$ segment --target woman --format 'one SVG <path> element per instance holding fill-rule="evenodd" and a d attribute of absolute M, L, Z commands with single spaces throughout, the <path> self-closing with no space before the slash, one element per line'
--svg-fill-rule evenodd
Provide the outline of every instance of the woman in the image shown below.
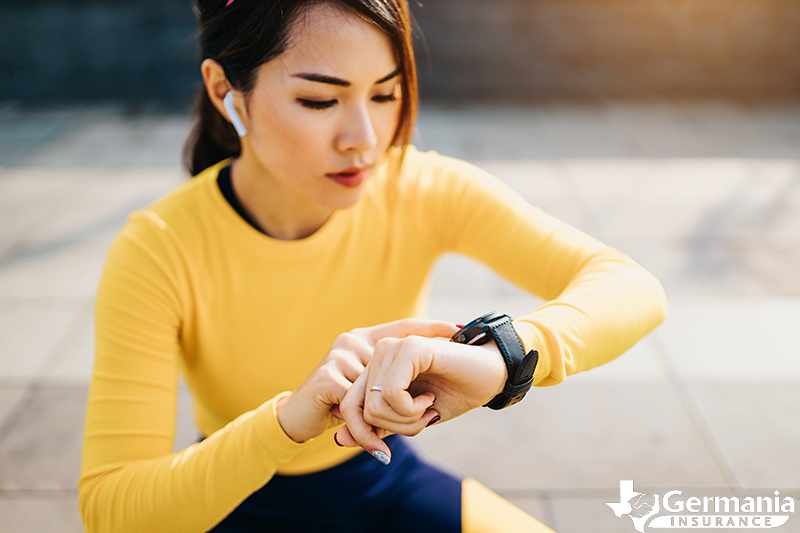
<path fill-rule="evenodd" d="M 398 433 L 409 435 L 501 397 L 511 380 L 505 347 L 439 341 L 457 332 L 455 324 L 423 319 L 427 279 L 436 258 L 449 250 L 479 259 L 520 286 L 550 301 L 507 327 L 526 357 L 538 352 L 533 385 L 554 385 L 573 373 L 602 364 L 623 352 L 664 318 L 663 290 L 655 279 L 628 258 L 533 208 L 495 179 L 469 164 L 409 147 L 416 110 L 416 82 L 407 6 L 404 0 L 331 0 L 327 1 L 207 0 L 199 2 L 203 84 L 197 125 L 187 144 L 188 169 L 196 177 L 154 205 L 133 214 L 109 251 L 96 302 L 96 362 L 89 395 L 79 492 L 86 531 L 508 531 L 549 529 L 472 481 L 458 479 L 423 460 Z M 178 371 L 193 393 L 196 423 L 205 440 L 172 454 Z"/>

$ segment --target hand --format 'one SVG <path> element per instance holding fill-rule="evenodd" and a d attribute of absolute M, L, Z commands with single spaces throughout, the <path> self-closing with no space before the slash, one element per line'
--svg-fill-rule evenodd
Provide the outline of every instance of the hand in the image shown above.
<path fill-rule="evenodd" d="M 372 454 L 376 450 L 390 455 L 389 449 L 381 439 L 389 434 L 416 435 L 429 424 L 451 419 L 486 403 L 502 391 L 507 379 L 507 370 L 501 353 L 493 342 L 478 346 L 474 346 L 410 336 L 403 339 L 386 338 L 376 344 L 372 360 L 342 401 L 340 411 L 347 425 L 336 433 L 336 441 L 345 446 L 360 446 Z M 382 385 L 382 392 L 372 391 L 373 385 Z"/>
<path fill-rule="evenodd" d="M 347 392 L 362 373 L 373 356 L 373 352 L 377 344 L 386 337 L 403 338 L 412 335 L 424 337 L 451 336 L 459 329 L 450 322 L 410 318 L 366 328 L 358 328 L 338 336 L 328 353 L 306 379 L 292 394 L 281 399 L 276 407 L 278 420 L 285 433 L 295 442 L 302 442 L 320 435 L 327 429 L 343 423 L 339 405 Z"/>

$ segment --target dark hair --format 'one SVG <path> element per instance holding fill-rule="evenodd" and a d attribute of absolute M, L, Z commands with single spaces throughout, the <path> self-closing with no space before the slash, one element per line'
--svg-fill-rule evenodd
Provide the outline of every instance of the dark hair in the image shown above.
<path fill-rule="evenodd" d="M 237 0 L 226 6 L 227 0 L 197 0 L 201 60 L 213 59 L 221 65 L 228 81 L 236 90 L 245 93 L 245 101 L 255 84 L 258 67 L 277 57 L 286 49 L 291 26 L 303 9 L 312 5 L 324 3 L 340 7 L 376 25 L 390 36 L 402 76 L 402 93 L 400 117 L 392 144 L 405 147 L 410 143 L 415 123 L 418 103 L 418 92 L 409 9 L 406 0 Z M 196 121 L 184 147 L 184 164 L 191 176 L 224 159 L 238 155 L 241 150 L 239 138 L 231 123 L 213 105 L 203 84 L 196 101 Z"/>

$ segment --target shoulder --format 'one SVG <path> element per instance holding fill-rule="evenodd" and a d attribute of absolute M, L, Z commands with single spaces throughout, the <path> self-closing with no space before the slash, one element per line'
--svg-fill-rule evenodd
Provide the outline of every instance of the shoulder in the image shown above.
<path fill-rule="evenodd" d="M 396 159 L 403 156 L 401 174 L 401 180 L 405 180 L 410 182 L 417 181 L 427 182 L 433 179 L 452 179 L 464 181 L 492 179 L 489 174 L 477 166 L 466 161 L 440 154 L 434 150 L 422 151 L 410 144 L 405 150 L 404 154 L 400 148 L 393 148 L 390 158 Z"/>
<path fill-rule="evenodd" d="M 476 202 L 482 203 L 493 199 L 523 209 L 531 208 L 528 204 L 504 182 L 478 166 L 469 162 L 440 154 L 434 151 L 421 151 L 410 145 L 406 150 L 397 184 L 402 196 L 416 200 L 428 199 L 437 203 L 454 203 L 469 207 Z M 393 157 L 399 157 L 401 150 L 397 148 Z"/>
<path fill-rule="evenodd" d="M 108 253 L 104 269 L 105 274 L 137 271 L 137 276 L 148 275 L 175 278 L 181 272 L 208 240 L 209 229 L 214 227 L 215 212 L 220 208 L 215 204 L 213 194 L 218 172 L 225 162 L 222 162 L 209 168 L 182 184 L 154 203 L 131 213 L 126 223 L 113 241 Z"/>
<path fill-rule="evenodd" d="M 157 201 L 141 210 L 132 213 L 129 221 L 142 220 L 147 220 L 160 226 L 168 226 L 174 230 L 180 229 L 184 225 L 196 224 L 201 218 L 207 218 L 214 207 L 213 203 L 218 171 L 228 164 L 227 160 L 211 166 L 179 186 Z"/>
<path fill-rule="evenodd" d="M 214 217 L 214 213 L 217 208 L 214 201 L 217 173 L 229 162 L 223 161 L 208 168 L 171 191 L 163 197 L 146 207 L 131 213 L 125 226 L 119 236 L 135 236 L 149 240 L 169 238 L 187 239 L 201 230 L 204 224 Z"/>

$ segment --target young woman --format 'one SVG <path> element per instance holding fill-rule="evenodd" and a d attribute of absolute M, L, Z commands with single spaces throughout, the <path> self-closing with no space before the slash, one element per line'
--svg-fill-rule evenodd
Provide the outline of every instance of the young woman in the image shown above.
<path fill-rule="evenodd" d="M 110 249 L 96 302 L 96 361 L 89 395 L 79 491 L 82 516 L 87 532 L 124 531 L 548 531 L 543 525 L 471 480 L 461 480 L 424 461 L 401 435 L 410 435 L 484 404 L 500 408 L 518 399 L 528 385 L 555 385 L 570 374 L 597 366 L 621 354 L 663 319 L 666 304 L 658 281 L 627 257 L 535 209 L 494 178 L 469 164 L 409 147 L 415 118 L 417 89 L 406 0 L 207 0 L 199 2 L 203 84 L 196 127 L 187 144 L 187 165 L 194 178 L 157 203 L 133 214 Z M 450 250 L 482 261 L 513 282 L 549 302 L 512 323 L 499 317 L 487 343 L 441 342 L 459 330 L 453 323 L 423 319 L 428 277 L 436 258 Z M 204 440 L 172 454 L 179 371 L 193 393 L 196 422 Z"/>

